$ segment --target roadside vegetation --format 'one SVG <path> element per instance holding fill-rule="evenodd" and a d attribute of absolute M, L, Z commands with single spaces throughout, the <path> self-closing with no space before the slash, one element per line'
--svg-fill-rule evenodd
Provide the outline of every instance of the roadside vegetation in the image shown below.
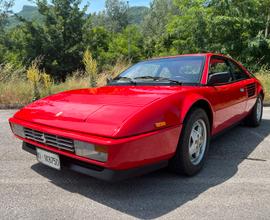
<path fill-rule="evenodd" d="M 263 67 L 262 66 L 261 70 L 260 70 L 255 74 L 258 79 L 260 80 L 264 87 L 265 91 L 266 95 L 265 93 L 265 98 L 264 103 L 269 104 L 270 104 L 270 70 Z"/>
<path fill-rule="evenodd" d="M 15 107 L 21 107 L 39 98 L 52 94 L 68 90 L 83 88 L 88 88 L 94 85 L 100 87 L 106 84 L 107 79 L 117 76 L 121 72 L 132 64 L 131 63 L 123 60 L 118 60 L 114 66 L 100 73 L 91 76 L 91 70 L 87 72 L 82 70 L 69 74 L 64 82 L 56 82 L 47 74 L 39 69 L 38 60 L 34 60 L 32 65 L 27 69 L 15 69 L 11 65 L 1 66 L 0 69 L 0 108 Z M 263 83 L 266 92 L 265 99 L 265 103 L 270 104 L 270 70 L 263 68 L 254 75 Z M 7 75 L 11 75 L 11 77 L 7 77 Z M 92 68 L 92 63 L 91 66 L 87 68 Z"/>
<path fill-rule="evenodd" d="M 40 60 L 38 59 L 34 60 L 28 69 L 17 69 L 9 64 L 4 66 L 4 65 L 0 67 L 0 108 L 16 107 L 20 107 L 40 98 L 63 91 L 82 88 L 88 88 L 94 85 L 99 87 L 105 85 L 108 79 L 116 76 L 130 65 L 130 62 L 123 60 L 118 60 L 115 65 L 97 74 L 95 67 L 92 62 L 97 62 L 86 53 L 84 58 L 85 66 L 85 70 L 78 70 L 68 75 L 63 83 L 54 81 L 50 75 L 45 72 L 40 70 Z"/>
<path fill-rule="evenodd" d="M 82 7 L 82 0 L 57 0 L 53 1 L 35 0 L 37 7 L 25 7 L 25 11 L 15 14 L 11 10 L 14 0 L 0 0 L 0 106 L 15 105 L 23 105 L 47 95 L 66 90 L 104 85 L 107 78 L 114 76 L 126 67 L 138 61 L 153 57 L 189 53 L 210 52 L 223 53 L 240 61 L 250 70 L 255 73 L 265 86 L 266 90 L 270 91 L 270 67 L 270 0 L 223 1 L 217 0 L 195 0 L 191 1 L 169 0 L 152 0 L 149 7 L 131 7 L 125 0 L 105 0 L 105 10 L 98 13 L 87 14 L 87 10 L 92 4 Z M 266 95 L 266 101 L 270 103 L 269 91 Z"/>

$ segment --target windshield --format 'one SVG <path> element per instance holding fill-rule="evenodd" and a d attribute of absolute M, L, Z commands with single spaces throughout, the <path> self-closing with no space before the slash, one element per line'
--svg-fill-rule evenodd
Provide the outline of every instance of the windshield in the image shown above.
<path fill-rule="evenodd" d="M 201 78 L 201 73 L 203 68 L 204 58 L 203 56 L 182 56 L 184 57 L 170 58 L 165 58 L 153 60 L 145 61 L 136 64 L 126 70 L 113 80 L 114 82 L 119 83 L 123 82 L 136 84 L 137 83 L 172 83 L 176 84 L 183 83 L 199 83 Z"/>

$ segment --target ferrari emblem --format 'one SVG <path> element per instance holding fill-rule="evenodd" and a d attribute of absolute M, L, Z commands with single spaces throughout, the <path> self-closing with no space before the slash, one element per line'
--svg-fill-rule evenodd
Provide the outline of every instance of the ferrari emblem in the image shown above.
<path fill-rule="evenodd" d="M 59 112 L 54 116 L 59 117 L 61 115 L 62 115 L 63 112 Z"/>

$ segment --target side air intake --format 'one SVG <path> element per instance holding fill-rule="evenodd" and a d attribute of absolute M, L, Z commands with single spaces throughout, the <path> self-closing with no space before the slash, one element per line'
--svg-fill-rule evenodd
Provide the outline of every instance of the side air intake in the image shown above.
<path fill-rule="evenodd" d="M 256 91 L 256 85 L 257 84 L 253 83 L 251 84 L 250 84 L 246 86 L 248 97 L 251 97 L 255 95 Z"/>

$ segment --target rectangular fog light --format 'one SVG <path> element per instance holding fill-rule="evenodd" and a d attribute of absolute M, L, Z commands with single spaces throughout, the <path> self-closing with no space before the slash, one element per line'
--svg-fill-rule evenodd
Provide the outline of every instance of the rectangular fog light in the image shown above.
<path fill-rule="evenodd" d="M 75 151 L 76 155 L 89 158 L 95 160 L 103 162 L 106 162 L 108 158 L 107 148 L 102 146 L 96 146 L 90 143 L 74 140 Z"/>

